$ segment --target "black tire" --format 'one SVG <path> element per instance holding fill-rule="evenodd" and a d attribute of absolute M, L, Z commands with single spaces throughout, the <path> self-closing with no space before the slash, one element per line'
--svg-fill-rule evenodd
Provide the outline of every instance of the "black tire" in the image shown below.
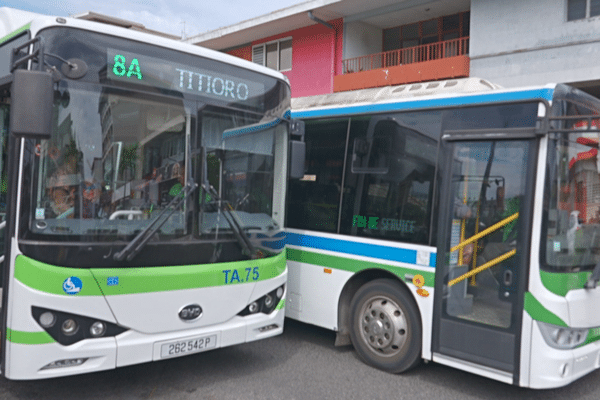
<path fill-rule="evenodd" d="M 404 372 L 421 362 L 422 330 L 420 316 L 415 302 L 410 293 L 397 282 L 389 279 L 377 279 L 362 286 L 353 297 L 350 307 L 351 326 L 350 333 L 352 342 L 355 349 L 364 362 L 377 368 L 392 373 Z"/>

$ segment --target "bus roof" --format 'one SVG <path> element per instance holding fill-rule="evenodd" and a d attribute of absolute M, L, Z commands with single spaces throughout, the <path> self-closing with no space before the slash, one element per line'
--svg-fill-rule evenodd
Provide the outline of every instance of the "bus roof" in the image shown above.
<path fill-rule="evenodd" d="M 416 109 L 454 107 L 498 102 L 530 100 L 544 100 L 551 102 L 553 97 L 556 84 L 550 84 L 545 86 L 514 89 L 504 89 L 499 86 L 479 78 L 469 78 L 411 84 L 359 90 L 292 99 L 292 118 L 308 118 L 333 117 L 371 113 L 378 113 Z"/>
<path fill-rule="evenodd" d="M 34 36 L 41 30 L 50 27 L 69 27 L 115 36 L 162 47 L 215 60 L 258 72 L 284 81 L 289 82 L 285 75 L 272 69 L 217 51 L 148 33 L 128 29 L 118 26 L 82 19 L 63 17 L 49 16 L 0 6 L 0 44 L 28 28 Z"/>

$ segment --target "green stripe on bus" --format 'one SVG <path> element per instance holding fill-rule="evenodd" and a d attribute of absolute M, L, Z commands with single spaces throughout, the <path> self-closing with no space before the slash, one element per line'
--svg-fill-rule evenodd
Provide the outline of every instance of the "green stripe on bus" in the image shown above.
<path fill-rule="evenodd" d="M 55 341 L 48 333 L 44 331 L 38 332 L 30 332 L 14 330 L 7 328 L 7 340 L 13 343 L 22 344 L 34 345 L 39 344 L 43 344 L 54 343 Z"/>
<path fill-rule="evenodd" d="M 0 45 L 5 42 L 9 40 L 27 30 L 30 28 L 31 23 L 29 23 L 1 38 L 0 39 Z"/>
<path fill-rule="evenodd" d="M 600 328 L 594 328 L 589 330 L 588 334 L 584 343 L 577 347 L 581 347 L 593 342 L 600 340 Z"/>
<path fill-rule="evenodd" d="M 15 266 L 15 279 L 27 286 L 45 293 L 69 296 L 101 296 L 102 294 L 94 278 L 89 269 L 66 268 L 49 265 L 32 259 L 20 254 L 16 259 Z M 82 287 L 79 293 L 75 295 L 68 295 L 63 289 L 63 283 L 70 277 L 78 277 L 82 282 Z"/>
<path fill-rule="evenodd" d="M 274 309 L 276 310 L 280 310 L 284 308 L 285 306 L 285 299 L 281 299 L 276 308 Z"/>
<path fill-rule="evenodd" d="M 230 285 L 267 280 L 277 277 L 284 273 L 286 267 L 285 251 L 275 256 L 261 259 L 222 263 L 168 267 L 158 267 L 115 269 L 96 269 L 92 271 L 104 295 L 115 295 L 156 292 Z M 108 286 L 109 278 L 118 277 L 118 284 Z M 235 275 L 240 279 L 234 279 Z"/>
<path fill-rule="evenodd" d="M 36 261 L 24 256 L 17 257 L 15 268 L 15 278 L 28 287 L 47 293 L 68 296 L 93 296 L 130 294 L 169 291 L 250 283 L 271 279 L 284 273 L 286 266 L 285 251 L 280 254 L 269 258 L 222 263 L 199 265 L 136 268 L 78 269 L 53 266 Z M 72 276 L 79 278 L 82 282 L 82 288 L 80 292 L 74 295 L 67 294 L 63 289 L 64 280 Z"/>
<path fill-rule="evenodd" d="M 419 274 L 423 276 L 425 280 L 424 286 L 430 287 L 434 287 L 435 273 L 402 267 L 398 267 L 389 265 L 335 256 L 295 249 L 287 248 L 287 256 L 288 260 L 316 265 L 333 269 L 342 270 L 356 273 L 368 269 L 382 269 L 397 275 L 401 280 L 405 281 L 405 274 L 414 275 Z"/>
<path fill-rule="evenodd" d="M 559 317 L 544 307 L 530 292 L 526 292 L 524 300 L 524 308 L 526 312 L 530 315 L 532 319 L 539 321 L 544 322 L 555 325 L 564 327 L 568 327 L 566 323 Z"/>
<path fill-rule="evenodd" d="M 546 288 L 553 293 L 563 297 L 571 290 L 580 289 L 584 288 L 585 283 L 591 274 L 591 271 L 583 272 L 557 273 L 548 272 L 544 271 L 540 271 L 541 281 Z"/>

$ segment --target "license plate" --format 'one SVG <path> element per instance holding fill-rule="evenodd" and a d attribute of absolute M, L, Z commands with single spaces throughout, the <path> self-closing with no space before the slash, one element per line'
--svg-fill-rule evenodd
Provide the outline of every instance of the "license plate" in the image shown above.
<path fill-rule="evenodd" d="M 217 335 L 211 335 L 207 336 L 201 336 L 189 338 L 188 339 L 173 341 L 161 345 L 161 358 L 166 358 L 173 357 L 205 351 L 216 347 L 217 341 Z"/>

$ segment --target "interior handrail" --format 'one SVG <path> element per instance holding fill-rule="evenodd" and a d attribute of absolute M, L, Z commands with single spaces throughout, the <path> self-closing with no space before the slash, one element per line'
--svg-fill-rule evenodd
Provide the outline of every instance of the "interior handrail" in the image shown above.
<path fill-rule="evenodd" d="M 473 242 L 495 231 L 513 221 L 518 218 L 519 214 L 518 212 L 514 214 L 491 226 L 451 248 L 449 252 L 453 252 L 460 249 Z"/>
<path fill-rule="evenodd" d="M 489 261 L 478 267 L 448 282 L 449 287 L 459 282 L 479 273 L 493 266 L 494 266 L 516 254 L 516 249 L 514 249 L 494 259 Z"/>

